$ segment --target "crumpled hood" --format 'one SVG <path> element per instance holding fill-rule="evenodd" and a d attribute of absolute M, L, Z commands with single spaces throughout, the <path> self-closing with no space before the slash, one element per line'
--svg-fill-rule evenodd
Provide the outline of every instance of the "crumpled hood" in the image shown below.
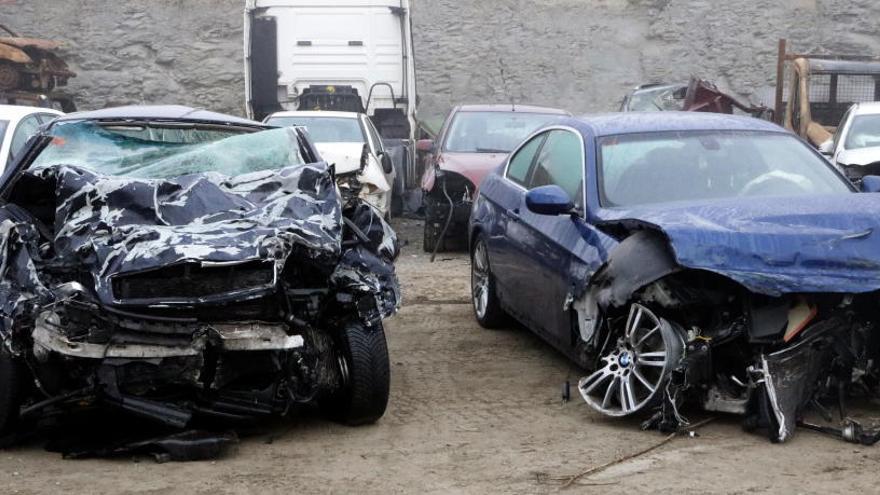
<path fill-rule="evenodd" d="M 860 194 L 854 193 L 829 196 L 757 198 L 682 203 L 602 210 L 600 216 L 604 222 L 649 224 L 661 230 L 668 238 L 678 263 L 685 267 L 716 272 L 736 280 L 754 292 L 766 294 L 826 292 L 841 293 L 863 293 L 880 289 L 880 194 Z"/>
<path fill-rule="evenodd" d="M 504 153 L 456 153 L 444 152 L 441 156 L 439 163 L 440 169 L 457 173 L 464 176 L 469 180 L 478 188 L 487 174 L 499 166 L 505 160 L 508 155 Z"/>
<path fill-rule="evenodd" d="M 340 142 L 325 143 L 316 143 L 315 145 L 323 159 L 329 164 L 334 164 L 337 173 L 346 173 L 358 170 L 360 167 L 360 162 L 364 147 L 364 143 Z"/>
<path fill-rule="evenodd" d="M 876 162 L 880 162 L 880 147 L 870 147 L 866 148 L 863 148 L 844 150 L 837 155 L 837 162 L 842 165 L 857 166 L 865 166 Z"/>
<path fill-rule="evenodd" d="M 59 258 L 80 264 L 94 277 L 96 290 L 102 301 L 109 303 L 113 301 L 109 280 L 113 275 L 161 267 L 188 260 L 202 262 L 275 261 L 278 274 L 291 251 L 297 248 L 315 258 L 335 259 L 341 252 L 341 215 L 338 191 L 324 163 L 319 163 L 229 177 L 218 174 L 193 174 L 165 180 L 150 180 L 98 175 L 86 169 L 67 166 L 49 167 L 38 172 L 44 177 L 56 179 L 55 247 Z"/>

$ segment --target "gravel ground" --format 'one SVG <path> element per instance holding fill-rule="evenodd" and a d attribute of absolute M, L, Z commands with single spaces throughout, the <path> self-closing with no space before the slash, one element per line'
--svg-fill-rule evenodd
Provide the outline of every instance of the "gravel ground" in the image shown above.
<path fill-rule="evenodd" d="M 641 432 L 636 420 L 611 420 L 595 414 L 577 397 L 564 405 L 560 399 L 561 384 L 567 379 L 576 380 L 581 373 L 548 346 L 522 329 L 484 331 L 475 324 L 468 300 L 468 260 L 464 254 L 441 254 L 433 265 L 421 250 L 421 224 L 413 219 L 396 222 L 402 237 L 410 241 L 397 264 L 406 299 L 403 309 L 386 324 L 392 362 L 391 399 L 387 415 L 374 426 L 347 428 L 312 416 L 266 427 L 267 433 L 249 436 L 227 457 L 216 461 L 158 464 L 146 459 L 66 461 L 35 443 L 0 452 L 0 493 L 240 494 L 245 493 L 542 493 L 560 491 L 558 479 L 653 445 L 665 437 L 655 432 Z M 678 493 L 876 493 L 880 448 L 855 446 L 802 430 L 788 445 L 773 445 L 763 438 L 742 432 L 737 417 L 722 417 L 700 429 L 698 438 L 678 438 L 646 455 L 616 465 L 564 491 L 575 493 L 604 493 L 619 489 L 631 494 L 671 491 Z"/>

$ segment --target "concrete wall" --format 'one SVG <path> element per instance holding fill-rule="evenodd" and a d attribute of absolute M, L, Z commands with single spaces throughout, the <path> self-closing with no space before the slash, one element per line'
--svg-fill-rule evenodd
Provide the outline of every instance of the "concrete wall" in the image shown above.
<path fill-rule="evenodd" d="M 693 73 L 758 100 L 773 81 L 777 38 L 788 37 L 799 51 L 818 50 L 880 53 L 880 40 L 875 22 L 880 18 L 880 2 L 873 0 L 554 0 L 529 1 L 519 0 L 413 0 L 415 44 L 422 117 L 438 117 L 456 103 L 517 101 L 564 107 L 576 112 L 612 110 L 631 87 L 642 82 L 686 80 Z M 72 84 L 84 109 L 127 103 L 177 102 L 235 113 L 243 113 L 242 0 L 0 0 L 0 21 L 26 34 L 67 41 L 68 58 L 79 75 Z"/>

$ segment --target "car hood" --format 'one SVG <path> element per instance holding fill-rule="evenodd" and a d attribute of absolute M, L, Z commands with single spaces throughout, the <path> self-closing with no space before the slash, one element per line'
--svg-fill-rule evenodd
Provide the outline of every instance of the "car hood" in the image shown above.
<path fill-rule="evenodd" d="M 880 147 L 869 147 L 867 148 L 863 148 L 844 150 L 839 153 L 836 160 L 840 165 L 861 166 L 868 165 L 876 162 L 880 162 Z"/>
<path fill-rule="evenodd" d="M 658 229 L 666 235 L 678 264 L 684 267 L 712 271 L 735 280 L 754 292 L 771 295 L 786 293 L 863 293 L 880 289 L 880 194 L 863 194 L 854 193 L 828 196 L 757 198 L 672 204 L 601 210 L 599 225 L 633 228 L 641 225 Z"/>
<path fill-rule="evenodd" d="M 201 266 L 264 260 L 279 275 L 289 255 L 295 251 L 301 257 L 323 260 L 332 268 L 341 251 L 341 205 L 338 191 L 324 162 L 229 177 L 218 174 L 193 174 L 165 180 L 153 180 L 99 175 L 81 167 L 55 166 L 32 172 L 56 183 L 55 258 L 75 266 L 93 279 L 95 291 L 103 303 L 118 303 L 112 292 L 112 277 L 188 262 Z"/>
<path fill-rule="evenodd" d="M 364 147 L 364 143 L 341 142 L 327 142 L 315 144 L 321 156 L 327 163 L 335 165 L 336 173 L 341 174 L 356 171 L 360 168 L 360 162 Z"/>
<path fill-rule="evenodd" d="M 486 175 L 499 166 L 507 158 L 508 154 L 504 153 L 461 153 L 443 152 L 438 161 L 438 165 L 440 169 L 460 174 L 464 176 L 469 180 L 478 188 Z"/>

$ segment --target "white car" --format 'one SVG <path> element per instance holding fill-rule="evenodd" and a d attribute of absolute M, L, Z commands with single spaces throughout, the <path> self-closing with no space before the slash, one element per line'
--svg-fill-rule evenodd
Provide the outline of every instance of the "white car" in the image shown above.
<path fill-rule="evenodd" d="M 0 173 L 11 162 L 22 149 L 30 137 L 35 134 L 40 127 L 64 113 L 53 109 L 37 107 L 10 105 L 0 105 Z"/>
<path fill-rule="evenodd" d="M 386 153 L 382 140 L 370 119 L 364 113 L 327 111 L 285 111 L 272 114 L 265 118 L 264 123 L 280 127 L 298 125 L 305 126 L 323 159 L 334 166 L 337 174 L 358 172 L 360 181 L 364 186 L 361 193 L 362 198 L 380 211 L 383 216 L 389 216 L 391 205 L 392 189 L 396 174 L 390 156 Z M 366 145 L 367 151 L 366 162 L 361 170 L 361 160 Z"/>
<path fill-rule="evenodd" d="M 858 180 L 867 175 L 880 175 L 880 102 L 854 103 L 844 115 L 833 138 L 822 144 L 818 149 L 824 154 L 852 180 Z"/>

